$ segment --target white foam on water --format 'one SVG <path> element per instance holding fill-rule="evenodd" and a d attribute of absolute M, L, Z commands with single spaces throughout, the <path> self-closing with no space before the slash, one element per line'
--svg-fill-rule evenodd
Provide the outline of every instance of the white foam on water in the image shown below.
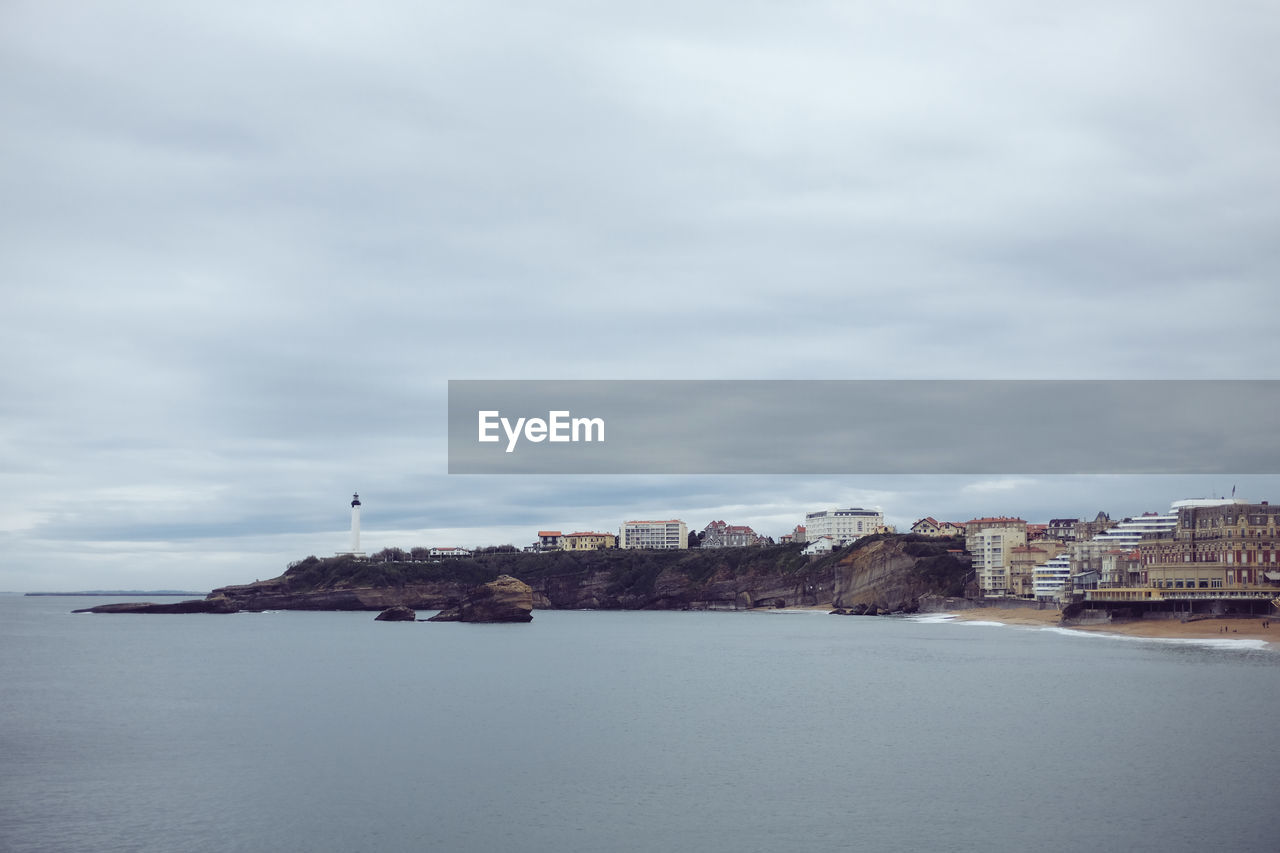
<path fill-rule="evenodd" d="M 906 617 L 911 621 L 926 624 L 938 624 L 956 620 L 956 615 L 952 613 L 929 613 L 931 614 L 914 615 Z"/>
<path fill-rule="evenodd" d="M 769 613 L 800 614 L 806 614 L 829 615 L 830 611 L 825 609 L 775 608 L 763 611 Z"/>
<path fill-rule="evenodd" d="M 1267 640 L 1252 638 L 1223 639 L 1213 638 L 1188 638 L 1148 637 L 1099 631 L 1086 631 L 1055 626 L 1045 626 L 1037 629 L 1075 637 L 1090 637 L 1130 641 L 1196 645 L 1205 647 L 1240 650 L 1265 650 L 1271 646 Z"/>
<path fill-rule="evenodd" d="M 1265 639 L 1247 638 L 1185 638 L 1149 637 L 1100 631 L 1088 631 L 1058 626 L 1017 625 L 1013 627 L 1050 632 L 1073 637 L 1087 637 L 1133 641 L 1196 645 L 1202 647 L 1241 651 L 1248 650 L 1267 650 L 1273 645 Z M 998 627 L 1010 627 L 1007 623 L 985 620 L 959 620 L 951 612 L 906 617 L 913 621 L 924 624 L 934 624 L 951 623 L 959 625 Z"/>

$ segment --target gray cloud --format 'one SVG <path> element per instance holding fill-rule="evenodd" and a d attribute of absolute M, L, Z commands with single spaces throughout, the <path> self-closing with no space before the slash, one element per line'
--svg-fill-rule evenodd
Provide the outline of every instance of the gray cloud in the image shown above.
<path fill-rule="evenodd" d="M 1280 79 L 1275 16 L 1259 6 L 1220 11 L 1196 3 L 1078 4 L 1064 10 L 988 1 L 955 12 L 923 6 L 788 4 L 352 4 L 239 8 L 57 3 L 8 5 L 0 14 L 1 136 L 0 285 L 0 482 L 15 504 L 0 513 L 0 588 L 108 586 L 146 564 L 154 586 L 179 585 L 188 564 L 204 586 L 277 572 L 281 559 L 331 528 L 341 543 L 343 495 L 360 487 L 388 530 L 477 541 L 568 516 L 596 526 L 644 507 L 681 513 L 772 506 L 782 515 L 875 492 L 890 515 L 1071 512 L 1068 507 L 1155 509 L 1185 493 L 1182 480 L 1036 480 L 1007 491 L 966 492 L 967 480 L 910 481 L 758 480 L 519 479 L 445 478 L 445 382 L 451 378 L 1274 378 L 1280 121 L 1272 105 Z M 1251 497 L 1274 497 L 1273 481 L 1253 479 Z"/>

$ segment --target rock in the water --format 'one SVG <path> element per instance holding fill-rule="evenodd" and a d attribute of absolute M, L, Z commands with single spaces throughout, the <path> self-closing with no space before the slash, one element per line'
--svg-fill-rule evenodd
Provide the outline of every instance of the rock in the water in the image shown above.
<path fill-rule="evenodd" d="M 403 605 L 395 605 L 384 610 L 375 617 L 375 621 L 416 621 L 416 612 L 412 609 Z"/>
<path fill-rule="evenodd" d="M 511 576 L 503 575 L 491 582 L 472 588 L 457 607 L 445 610 L 426 621 L 499 622 L 528 622 L 532 620 L 533 594 L 530 586 Z"/>

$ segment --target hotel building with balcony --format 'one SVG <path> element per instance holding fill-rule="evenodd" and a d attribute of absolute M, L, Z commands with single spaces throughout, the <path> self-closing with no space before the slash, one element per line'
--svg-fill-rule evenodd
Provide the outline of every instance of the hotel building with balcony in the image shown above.
<path fill-rule="evenodd" d="M 1238 499 L 1176 501 L 1169 511 L 1174 523 L 1142 533 L 1130 554 L 1119 554 L 1117 566 L 1109 576 L 1103 564 L 1096 588 L 1086 588 L 1078 595 L 1088 608 L 1141 604 L 1143 610 L 1159 610 L 1183 613 L 1235 613 L 1275 614 L 1280 598 L 1280 509 L 1265 501 L 1254 505 Z"/>
<path fill-rule="evenodd" d="M 804 526 L 806 541 L 811 542 L 823 536 L 831 536 L 836 547 L 841 547 L 850 543 L 863 536 L 871 534 L 884 525 L 883 513 L 879 509 L 850 508 L 822 510 L 806 514 Z"/>

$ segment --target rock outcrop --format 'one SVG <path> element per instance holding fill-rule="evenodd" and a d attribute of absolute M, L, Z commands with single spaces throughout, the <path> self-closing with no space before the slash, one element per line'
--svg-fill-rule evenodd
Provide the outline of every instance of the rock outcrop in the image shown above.
<path fill-rule="evenodd" d="M 921 598 L 931 595 L 958 595 L 971 572 L 967 558 L 955 552 L 952 540 L 923 541 L 915 537 L 881 537 L 856 548 L 838 561 L 835 567 L 833 606 L 855 615 L 874 615 L 899 612 L 917 612 Z"/>
<path fill-rule="evenodd" d="M 416 612 L 412 609 L 403 605 L 395 605 L 382 611 L 375 617 L 375 621 L 416 621 Z"/>
<path fill-rule="evenodd" d="M 233 613 L 241 609 L 223 597 L 209 598 L 167 603 L 139 602 L 122 602 L 106 604 L 72 611 L 74 613 L 128 613 L 151 614 Z"/>
<path fill-rule="evenodd" d="M 472 588 L 455 608 L 449 608 L 426 621 L 455 621 L 484 623 L 505 622 L 528 622 L 532 620 L 533 590 L 528 584 L 508 575 L 503 575 L 492 581 Z"/>

